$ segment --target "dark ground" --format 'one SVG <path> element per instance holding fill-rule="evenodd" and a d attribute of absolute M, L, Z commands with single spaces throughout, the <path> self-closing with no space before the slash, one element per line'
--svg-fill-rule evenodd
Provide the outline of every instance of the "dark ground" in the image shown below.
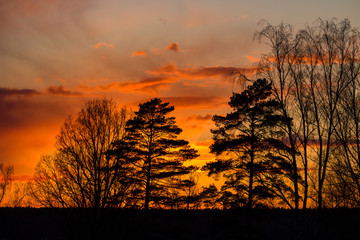
<path fill-rule="evenodd" d="M 125 210 L 115 209 L 107 210 L 100 215 L 92 210 L 78 209 L 48 209 L 14 208 L 0 208 L 0 239 L 37 239 L 41 240 L 56 239 L 97 239 L 118 239 L 149 239 L 179 239 L 183 240 L 194 239 L 198 240 L 203 239 L 223 239 L 227 240 L 234 239 L 248 239 L 247 216 L 246 209 L 221 211 L 217 210 L 198 210 L 194 211 L 176 210 L 151 210 L 147 212 L 136 210 Z M 253 228 L 252 239 L 360 239 L 360 209 L 337 209 L 323 210 L 319 219 L 318 210 L 300 211 L 297 217 L 294 211 L 277 209 L 261 209 L 253 211 Z"/>

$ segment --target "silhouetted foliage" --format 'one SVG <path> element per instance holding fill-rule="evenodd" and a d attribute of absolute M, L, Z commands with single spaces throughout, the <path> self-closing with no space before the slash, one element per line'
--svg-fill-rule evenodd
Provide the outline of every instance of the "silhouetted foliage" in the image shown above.
<path fill-rule="evenodd" d="M 131 181 L 131 171 L 127 171 L 127 160 L 112 157 L 108 152 L 114 148 L 113 142 L 121 140 L 124 136 L 126 117 L 127 113 L 124 108 L 119 110 L 116 104 L 112 100 L 104 99 L 88 100 L 80 112 L 73 116 L 69 116 L 62 127 L 56 141 L 56 152 L 52 155 L 46 155 L 42 157 L 35 170 L 34 177 L 34 183 L 32 189 L 32 194 L 37 201 L 43 206 L 48 207 L 60 207 L 101 208 L 117 206 L 122 206 L 126 201 L 127 192 L 133 185 Z"/>
<path fill-rule="evenodd" d="M 167 116 L 175 109 L 167 103 L 163 103 L 161 99 L 155 98 L 147 102 L 139 104 L 139 110 L 134 113 L 134 117 L 126 122 L 126 136 L 123 140 L 118 142 L 116 151 L 113 153 L 118 156 L 123 156 L 131 162 L 135 168 L 137 189 L 134 195 L 138 200 L 137 204 L 147 209 L 151 207 L 174 207 L 180 200 L 182 196 L 179 196 L 180 189 L 191 186 L 195 183 L 190 179 L 182 181 L 181 177 L 190 173 L 196 169 L 192 166 L 185 167 L 184 162 L 191 160 L 197 157 L 197 151 L 189 146 L 189 142 L 177 138 L 182 131 L 175 123 L 175 118 Z"/>
<path fill-rule="evenodd" d="M 279 127 L 285 124 L 289 119 L 282 116 L 279 112 L 280 103 L 270 98 L 271 92 L 271 83 L 262 78 L 256 81 L 240 94 L 234 93 L 229 103 L 234 111 L 224 116 L 215 115 L 213 119 L 216 125 L 217 129 L 212 130 L 214 142 L 211 146 L 211 152 L 217 155 L 217 161 L 211 162 L 205 165 L 204 169 L 209 171 L 209 175 L 218 174 L 224 172 L 224 176 L 227 180 L 220 190 L 222 194 L 219 199 L 223 204 L 224 208 L 247 205 L 250 209 L 255 204 L 261 204 L 263 200 L 279 196 L 279 192 L 283 194 L 288 194 L 289 189 L 284 189 L 283 175 L 289 173 L 291 166 L 279 152 L 287 154 L 291 151 L 287 147 L 281 140 L 283 133 Z"/>

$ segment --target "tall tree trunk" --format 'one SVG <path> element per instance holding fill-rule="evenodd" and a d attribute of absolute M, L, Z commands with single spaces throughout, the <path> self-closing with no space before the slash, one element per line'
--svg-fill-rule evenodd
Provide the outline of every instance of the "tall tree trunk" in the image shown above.
<path fill-rule="evenodd" d="M 146 190 L 145 201 L 145 207 L 144 205 L 145 210 L 147 210 L 149 209 L 150 195 L 150 189 L 151 173 L 151 158 L 149 153 L 148 160 L 147 159 L 148 163 L 147 168 L 146 183 L 146 187 L 145 192 Z"/>

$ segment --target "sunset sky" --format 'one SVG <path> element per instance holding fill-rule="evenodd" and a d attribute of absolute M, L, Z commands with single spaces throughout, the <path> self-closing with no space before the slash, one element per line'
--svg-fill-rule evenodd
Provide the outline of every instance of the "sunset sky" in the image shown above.
<path fill-rule="evenodd" d="M 31 176 L 37 162 L 43 154 L 51 154 L 54 150 L 55 138 L 66 117 L 79 111 L 86 100 L 92 98 L 111 97 L 119 104 L 137 111 L 137 104 L 158 96 L 175 106 L 174 114 L 178 124 L 184 131 L 181 136 L 198 148 L 201 154 L 197 161 L 201 163 L 214 157 L 208 153 L 208 147 L 211 142 L 212 115 L 229 112 L 227 104 L 233 91 L 237 91 L 241 88 L 233 83 L 231 74 L 237 72 L 252 74 L 255 65 L 263 53 L 268 51 L 264 44 L 253 41 L 254 32 L 262 28 L 257 24 L 262 18 L 275 25 L 283 21 L 292 24 L 295 30 L 313 23 L 317 18 L 330 19 L 334 17 L 340 20 L 348 18 L 354 27 L 360 27 L 360 0 L 304 0 L 300 1 L 270 0 L 162 0 L 147 1 L 131 0 L 0 0 L 0 163 L 14 164 L 15 176 Z"/>

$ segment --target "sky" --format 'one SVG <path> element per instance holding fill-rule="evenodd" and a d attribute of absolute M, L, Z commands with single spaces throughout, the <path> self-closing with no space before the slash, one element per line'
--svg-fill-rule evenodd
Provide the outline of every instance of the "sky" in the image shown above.
<path fill-rule="evenodd" d="M 136 111 L 139 103 L 158 96 L 175 107 L 173 114 L 176 118 L 178 126 L 184 130 L 181 136 L 200 152 L 200 157 L 193 163 L 201 165 L 215 157 L 209 153 L 208 147 L 211 143 L 210 129 L 214 127 L 210 117 L 215 114 L 224 114 L 230 111 L 227 104 L 233 92 L 241 91 L 241 86 L 234 80 L 233 73 L 241 73 L 251 76 L 260 57 L 269 50 L 265 45 L 253 40 L 254 33 L 262 28 L 258 21 L 263 19 L 276 26 L 282 21 L 291 24 L 296 30 L 314 22 L 319 18 L 327 20 L 349 18 L 353 27 L 360 27 L 360 0 L 306 0 L 300 1 L 272 0 L 151 0 L 0 0 L 0 163 L 13 164 L 17 178 L 30 177 L 42 155 L 54 153 L 56 137 L 67 116 L 78 112 L 88 99 L 110 97 L 120 105 Z"/>

